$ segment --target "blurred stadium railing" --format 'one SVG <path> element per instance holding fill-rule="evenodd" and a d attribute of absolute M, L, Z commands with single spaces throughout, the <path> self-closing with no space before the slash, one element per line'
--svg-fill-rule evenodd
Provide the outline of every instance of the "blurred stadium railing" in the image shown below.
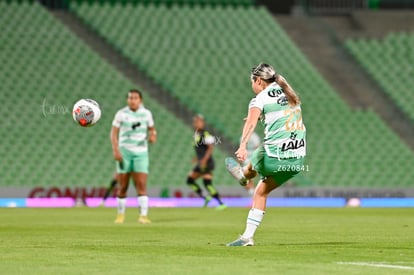
<path fill-rule="evenodd" d="M 115 4 L 128 5 L 145 4 L 143 5 L 153 4 L 155 5 L 164 4 L 168 6 L 173 5 L 210 5 L 233 6 L 249 6 L 254 4 L 256 0 L 37 0 L 42 4 L 47 7 L 53 9 L 67 9 L 70 3 L 83 4 L 81 3 L 92 4 L 109 4 L 113 5 Z M 35 0 L 26 0 L 29 1 L 37 1 Z"/>
<path fill-rule="evenodd" d="M 305 10 L 310 14 L 320 15 L 321 14 L 348 14 L 356 9 L 364 9 L 369 7 L 369 1 L 365 0 L 302 0 L 301 3 Z"/>
<path fill-rule="evenodd" d="M 369 9 L 390 8 L 397 9 L 414 8 L 414 0 L 300 0 L 296 2 L 298 2 L 304 9 L 308 13 L 312 15 L 320 15 L 324 14 L 337 15 L 342 15 L 349 14 L 354 11 L 360 9 Z"/>

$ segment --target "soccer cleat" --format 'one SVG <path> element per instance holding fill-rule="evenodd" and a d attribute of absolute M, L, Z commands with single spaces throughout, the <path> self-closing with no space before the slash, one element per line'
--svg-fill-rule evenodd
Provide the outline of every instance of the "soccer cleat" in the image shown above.
<path fill-rule="evenodd" d="M 227 244 L 226 246 L 254 246 L 254 242 L 253 238 L 246 239 L 241 236 L 240 237 L 240 238 L 234 241 Z"/>
<path fill-rule="evenodd" d="M 123 214 L 118 214 L 115 221 L 114 222 L 114 223 L 119 224 L 120 224 L 124 223 L 125 217 L 125 215 Z"/>
<path fill-rule="evenodd" d="M 224 204 L 222 204 L 218 206 L 214 209 L 219 210 L 223 210 L 227 208 L 228 206 Z"/>
<path fill-rule="evenodd" d="M 211 196 L 206 196 L 205 199 L 203 207 L 207 207 L 212 198 Z"/>
<path fill-rule="evenodd" d="M 240 183 L 240 185 L 244 186 L 247 184 L 247 180 L 243 173 L 241 165 L 235 160 L 232 158 L 229 157 L 225 159 L 225 162 L 226 168 L 231 175 Z"/>
<path fill-rule="evenodd" d="M 147 216 L 145 216 L 141 215 L 140 217 L 139 215 L 138 222 L 141 224 L 151 224 L 151 222 Z"/>

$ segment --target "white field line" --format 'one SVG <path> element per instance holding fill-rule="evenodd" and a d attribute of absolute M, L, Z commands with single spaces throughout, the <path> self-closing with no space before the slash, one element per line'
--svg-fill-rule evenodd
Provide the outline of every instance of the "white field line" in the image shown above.
<path fill-rule="evenodd" d="M 344 265 L 349 265 L 364 266 L 382 268 L 400 269 L 409 270 L 414 270 L 414 267 L 411 266 L 395 265 L 380 263 L 361 262 L 337 262 L 337 264 Z"/>

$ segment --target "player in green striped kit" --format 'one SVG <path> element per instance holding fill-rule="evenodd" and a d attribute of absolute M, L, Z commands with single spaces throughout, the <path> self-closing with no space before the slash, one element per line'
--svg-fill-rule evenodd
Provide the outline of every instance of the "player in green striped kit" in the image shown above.
<path fill-rule="evenodd" d="M 247 156 L 247 143 L 255 128 L 259 118 L 265 126 L 263 143 L 252 156 L 250 164 L 242 168 L 238 162 L 232 158 L 226 158 L 225 162 L 228 170 L 242 185 L 246 184 L 247 180 L 259 174 L 261 179 L 255 190 L 252 207 L 247 218 L 245 232 L 236 240 L 226 246 L 250 246 L 254 245 L 253 237 L 264 216 L 268 194 L 304 169 L 303 162 L 306 155 L 306 129 L 302 119 L 302 114 L 299 97 L 283 77 L 276 72 L 271 65 L 261 63 L 251 70 L 251 80 L 253 92 L 257 95 L 250 101 L 248 115 L 244 125 L 242 137 L 239 147 L 235 154 L 239 162 L 243 162 Z"/>
<path fill-rule="evenodd" d="M 154 121 L 151 112 L 142 105 L 142 93 L 137 90 L 129 90 L 127 98 L 127 106 L 117 112 L 112 124 L 111 139 L 114 157 L 117 162 L 117 170 L 120 187 L 117 198 L 118 206 L 118 214 L 115 223 L 123 223 L 125 218 L 126 199 L 130 176 L 134 180 L 138 198 L 138 203 L 140 207 L 140 214 L 138 222 L 144 224 L 152 223 L 147 217 L 148 213 L 148 199 L 146 187 L 147 177 L 149 170 L 148 147 L 148 141 L 153 144 L 156 140 L 156 131 L 154 125 Z"/>

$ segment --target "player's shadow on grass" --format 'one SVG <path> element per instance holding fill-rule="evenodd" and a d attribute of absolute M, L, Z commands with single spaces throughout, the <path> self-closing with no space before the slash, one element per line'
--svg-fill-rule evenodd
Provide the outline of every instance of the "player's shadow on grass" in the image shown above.
<path fill-rule="evenodd" d="M 266 244 L 266 246 L 294 246 L 292 247 L 296 246 L 300 247 L 305 246 L 342 246 L 359 244 L 356 242 L 317 242 L 319 243 L 313 242 L 315 243 L 282 243 L 284 244 L 278 243 L 274 243 Z M 221 246 L 225 246 L 225 244 L 218 244 Z M 262 246 L 264 245 L 259 245 Z"/>
<path fill-rule="evenodd" d="M 285 244 L 278 243 L 275 245 L 280 246 L 335 246 L 352 245 L 357 244 L 357 242 L 314 242 L 310 243 L 283 243 Z"/>

